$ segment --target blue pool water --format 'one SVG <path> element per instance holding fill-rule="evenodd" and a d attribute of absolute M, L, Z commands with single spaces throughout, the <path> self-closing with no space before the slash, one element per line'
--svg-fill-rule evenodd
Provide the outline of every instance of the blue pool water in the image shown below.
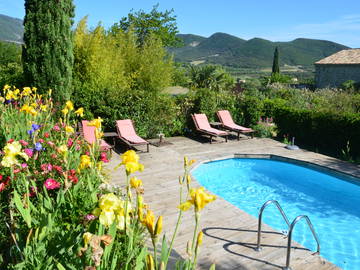
<path fill-rule="evenodd" d="M 297 216 L 301 214 L 308 215 L 320 240 L 321 248 L 321 255 L 328 260 L 346 270 L 360 270 L 360 186 L 354 182 L 342 180 L 334 176 L 305 167 L 289 163 L 267 159 L 246 159 L 234 158 L 202 164 L 191 173 L 203 187 L 257 218 L 262 204 L 268 200 L 278 200 L 291 222 Z M 307 226 L 305 220 L 301 220 L 294 228 L 293 239 L 309 249 L 316 251 L 316 243 L 312 236 L 311 232 Z M 287 227 L 275 205 L 269 205 L 264 212 L 263 222 L 281 231 L 288 231 Z"/>

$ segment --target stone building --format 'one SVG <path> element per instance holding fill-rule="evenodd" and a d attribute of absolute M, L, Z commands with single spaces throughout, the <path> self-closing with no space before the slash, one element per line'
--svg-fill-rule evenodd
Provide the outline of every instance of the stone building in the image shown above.
<path fill-rule="evenodd" d="M 317 88 L 333 87 L 337 87 L 341 85 L 344 81 L 352 80 L 356 82 L 360 82 L 360 49 L 345 49 L 347 50 L 342 50 L 319 61 L 315 62 L 315 79 Z"/>

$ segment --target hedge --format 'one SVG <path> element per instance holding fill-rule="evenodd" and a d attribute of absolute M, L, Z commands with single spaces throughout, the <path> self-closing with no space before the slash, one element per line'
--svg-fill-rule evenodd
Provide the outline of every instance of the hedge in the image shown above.
<path fill-rule="evenodd" d="M 290 138 L 295 136 L 297 145 L 307 148 L 311 148 L 319 151 L 323 153 L 332 154 L 339 156 L 342 154 L 342 150 L 345 150 L 348 143 L 350 147 L 350 155 L 355 159 L 360 157 L 360 114 L 323 111 L 315 111 L 303 109 L 301 110 L 288 107 L 272 101 L 267 101 L 267 107 L 271 109 L 271 113 L 277 126 L 279 136 L 289 135 Z M 268 105 L 272 103 L 272 107 Z"/>

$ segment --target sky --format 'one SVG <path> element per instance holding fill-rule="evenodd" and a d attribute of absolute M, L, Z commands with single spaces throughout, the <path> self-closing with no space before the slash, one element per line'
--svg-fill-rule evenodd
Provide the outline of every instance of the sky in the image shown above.
<path fill-rule="evenodd" d="M 177 18 L 178 31 L 183 34 L 195 34 L 207 37 L 217 32 L 224 32 L 247 40 L 256 37 L 267 39 L 273 41 L 290 41 L 297 38 L 307 38 L 329 40 L 354 48 L 360 48 L 360 0 L 303 0 L 299 1 L 289 0 L 221 0 L 129 0 L 74 0 L 76 17 L 75 23 L 88 14 L 88 22 L 90 26 L 95 26 L 100 22 L 107 28 L 125 16 L 132 10 L 137 11 L 141 9 L 149 13 L 154 5 L 159 4 L 159 11 L 174 9 L 173 13 Z M 24 0 L 0 0 L 0 14 L 23 19 L 25 13 L 24 6 Z"/>

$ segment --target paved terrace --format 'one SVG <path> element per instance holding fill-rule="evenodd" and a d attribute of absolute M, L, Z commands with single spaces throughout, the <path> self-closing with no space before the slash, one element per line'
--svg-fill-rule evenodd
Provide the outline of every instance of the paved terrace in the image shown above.
<path fill-rule="evenodd" d="M 178 193 L 179 189 L 178 178 L 183 172 L 183 157 L 187 156 L 191 159 L 196 159 L 198 163 L 207 160 L 217 159 L 226 156 L 232 156 L 236 153 L 249 154 L 272 154 L 310 162 L 360 176 L 360 167 L 329 157 L 319 154 L 303 150 L 297 150 L 291 151 L 284 148 L 284 144 L 270 139 L 261 139 L 257 138 L 251 139 L 243 137 L 239 141 L 232 139 L 227 143 L 221 143 L 219 138 L 217 143 L 209 144 L 208 140 L 204 140 L 182 137 L 166 138 L 167 144 L 160 147 L 150 146 L 150 153 L 139 152 L 141 161 L 145 167 L 145 171 L 138 175 L 143 180 L 145 191 L 144 197 L 149 206 L 154 212 L 156 216 L 163 215 L 163 223 L 166 236 L 170 238 L 177 219 L 177 208 L 179 197 Z M 262 242 L 263 250 L 259 252 L 253 251 L 257 240 L 257 219 L 249 215 L 221 198 L 218 198 L 215 202 L 208 204 L 202 212 L 201 223 L 204 233 L 204 239 L 199 259 L 199 269 L 208 269 L 212 263 L 216 263 L 216 270 L 231 269 L 248 270 L 252 269 L 269 270 L 278 270 L 285 266 L 287 239 L 281 234 L 268 226 L 263 225 Z M 294 242 L 291 254 L 291 266 L 293 270 L 317 270 L 340 269 L 317 255 Z M 191 239 L 194 225 L 193 210 L 185 213 L 175 245 L 173 255 L 186 257 L 186 242 Z M 124 183 L 124 173 L 121 169 L 117 171 L 109 170 L 113 183 Z M 119 155 L 114 154 L 108 166 L 111 169 L 121 161 Z M 193 187 L 199 186 L 194 180 Z"/>

